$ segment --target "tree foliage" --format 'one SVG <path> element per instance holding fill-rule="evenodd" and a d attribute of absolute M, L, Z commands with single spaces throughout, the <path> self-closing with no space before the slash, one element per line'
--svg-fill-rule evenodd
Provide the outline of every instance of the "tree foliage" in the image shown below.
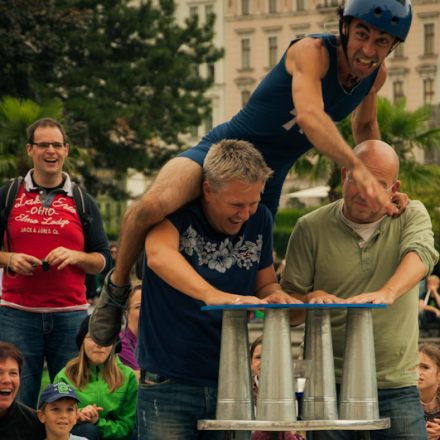
<path fill-rule="evenodd" d="M 18 175 L 24 175 L 29 168 L 30 164 L 26 153 L 25 146 L 28 140 L 26 134 L 26 128 L 34 121 L 44 115 L 58 119 L 62 117 L 61 103 L 55 101 L 43 107 L 30 100 L 20 101 L 11 97 L 4 97 L 0 102 L 0 172 L 1 180 Z"/>
<path fill-rule="evenodd" d="M 215 62 L 223 53 L 212 45 L 214 15 L 202 27 L 195 16 L 180 27 L 174 19 L 174 0 L 165 0 L 128 2 L 124 0 L 49 0 L 42 2 L 31 0 L 0 1 L 0 57 L 6 61 L 0 67 L 0 96 L 7 94 L 22 99 L 34 99 L 40 104 L 55 98 L 60 99 L 68 116 L 70 138 L 78 145 L 87 148 L 93 167 L 78 164 L 89 188 L 112 191 L 114 179 L 108 182 L 96 178 L 96 168 L 112 169 L 116 178 L 123 175 L 129 167 L 141 170 L 156 169 L 172 155 L 180 144 L 179 135 L 200 124 L 210 110 L 209 101 L 203 94 L 210 85 L 210 79 L 202 78 L 198 72 L 200 64 Z"/>
<path fill-rule="evenodd" d="M 84 47 L 88 28 L 88 19 L 90 15 L 87 11 L 76 8 L 69 4 L 74 2 L 48 0 L 41 2 L 34 0 L 0 0 L 0 96 L 10 95 L 22 99 L 32 99 L 40 103 L 42 96 L 53 96 L 52 88 L 61 78 L 64 72 L 69 69 L 69 54 L 73 47 L 79 48 Z"/>
<path fill-rule="evenodd" d="M 27 155 L 25 147 L 28 142 L 26 131 L 27 127 L 36 120 L 43 117 L 51 117 L 63 123 L 64 122 L 62 105 L 60 100 L 56 100 L 50 101 L 41 106 L 30 100 L 21 100 L 7 96 L 0 100 L 0 182 L 19 175 L 24 176 L 32 164 Z M 66 160 L 65 164 L 65 168 L 75 179 L 80 180 L 80 174 L 78 170 L 78 165 L 83 164 L 90 164 L 89 157 L 85 149 L 76 146 L 70 142 L 69 156 Z"/>

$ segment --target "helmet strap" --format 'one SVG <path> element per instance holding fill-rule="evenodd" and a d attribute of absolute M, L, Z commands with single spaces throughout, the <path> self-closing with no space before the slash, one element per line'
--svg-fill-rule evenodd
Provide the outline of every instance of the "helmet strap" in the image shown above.
<path fill-rule="evenodd" d="M 397 38 L 395 38 L 395 41 L 391 47 L 388 53 L 388 55 L 400 44 L 403 42 Z"/>

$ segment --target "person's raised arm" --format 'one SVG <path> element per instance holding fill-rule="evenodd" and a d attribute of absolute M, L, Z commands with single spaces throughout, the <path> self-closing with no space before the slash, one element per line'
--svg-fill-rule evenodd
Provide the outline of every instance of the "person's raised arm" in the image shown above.
<path fill-rule="evenodd" d="M 356 145 L 367 140 L 374 139 L 381 139 L 380 131 L 377 119 L 377 94 L 382 87 L 386 79 L 387 75 L 386 68 L 383 63 L 380 68 L 374 84 L 368 94 L 357 107 L 352 114 L 352 131 L 354 140 Z"/>
<path fill-rule="evenodd" d="M 377 94 L 382 87 L 387 77 L 386 65 L 382 64 L 379 71 L 374 84 L 369 93 L 354 111 L 352 114 L 352 132 L 355 143 L 358 144 L 364 141 L 372 139 L 381 139 L 380 131 L 377 119 Z M 397 192 L 393 194 L 392 201 L 397 209 L 393 216 L 398 216 L 404 212 L 410 200 L 406 193 Z"/>
<path fill-rule="evenodd" d="M 350 147 L 343 138 L 335 124 L 324 109 L 321 81 L 328 68 L 328 53 L 318 39 L 306 38 L 291 46 L 288 51 L 286 59 L 286 69 L 292 76 L 292 96 L 296 111 L 296 122 L 316 149 L 340 165 L 349 169 L 362 194 L 368 201 L 372 208 L 384 207 L 388 214 L 394 214 L 396 210 L 386 192 L 352 151 Z"/>
<path fill-rule="evenodd" d="M 183 256 L 179 251 L 179 232 L 169 220 L 165 219 L 151 230 L 146 237 L 145 246 L 148 267 L 159 277 L 177 290 L 195 299 L 203 301 L 208 305 L 237 304 L 244 303 L 252 304 L 265 303 L 266 301 L 260 299 L 252 296 L 246 296 L 245 301 L 243 296 L 224 292 L 217 289 L 200 276 Z"/>

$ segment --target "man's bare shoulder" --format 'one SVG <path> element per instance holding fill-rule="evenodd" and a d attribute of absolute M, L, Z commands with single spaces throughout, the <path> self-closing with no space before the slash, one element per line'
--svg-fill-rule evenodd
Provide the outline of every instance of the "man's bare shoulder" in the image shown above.
<path fill-rule="evenodd" d="M 308 66 L 317 66 L 321 71 L 325 72 L 328 68 L 328 52 L 320 38 L 305 37 L 290 46 L 287 53 L 286 62 L 286 66 L 287 70 L 290 74 L 294 74 L 296 69 L 306 68 Z"/>
<path fill-rule="evenodd" d="M 312 58 L 317 57 L 321 57 L 327 54 L 327 51 L 320 38 L 304 37 L 290 46 L 288 50 L 287 57 L 296 57 L 304 55 L 310 56 Z"/>

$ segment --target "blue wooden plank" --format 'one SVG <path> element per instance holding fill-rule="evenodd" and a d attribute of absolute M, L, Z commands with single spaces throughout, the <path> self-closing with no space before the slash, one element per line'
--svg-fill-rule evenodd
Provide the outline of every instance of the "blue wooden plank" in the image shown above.
<path fill-rule="evenodd" d="M 377 304 L 365 303 L 361 304 L 347 303 L 343 303 L 339 304 L 248 304 L 203 306 L 202 305 L 201 310 L 205 311 L 214 310 L 255 310 L 277 308 L 322 309 L 360 308 L 383 309 L 387 308 L 387 304 Z"/>

